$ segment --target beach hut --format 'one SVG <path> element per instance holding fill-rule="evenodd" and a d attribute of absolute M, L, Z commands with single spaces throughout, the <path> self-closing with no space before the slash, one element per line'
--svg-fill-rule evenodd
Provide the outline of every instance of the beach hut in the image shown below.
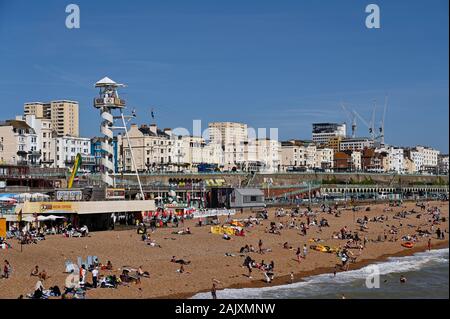
<path fill-rule="evenodd" d="M 237 188 L 233 190 L 230 201 L 230 208 L 242 208 L 265 207 L 265 202 L 264 193 L 260 189 L 254 188 Z"/>

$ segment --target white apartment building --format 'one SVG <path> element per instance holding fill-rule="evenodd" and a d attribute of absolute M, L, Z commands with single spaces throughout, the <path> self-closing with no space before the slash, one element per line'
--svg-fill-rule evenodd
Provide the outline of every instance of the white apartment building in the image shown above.
<path fill-rule="evenodd" d="M 430 147 L 418 146 L 414 149 L 418 152 L 422 153 L 423 155 L 423 167 L 436 167 L 438 164 L 438 156 L 441 152 Z"/>
<path fill-rule="evenodd" d="M 224 152 L 224 167 L 226 170 L 230 170 L 238 164 L 245 161 L 245 157 L 244 152 L 247 147 L 246 143 L 248 142 L 248 129 L 247 124 L 231 122 L 213 122 L 208 124 L 209 138 L 210 142 L 221 145 Z"/>
<path fill-rule="evenodd" d="M 316 149 L 315 156 L 315 161 L 314 168 L 316 168 L 329 169 L 333 167 L 334 157 L 334 150 L 331 148 L 318 148 L 320 149 Z"/>
<path fill-rule="evenodd" d="M 387 172 L 391 172 L 404 173 L 405 171 L 404 153 L 404 149 L 402 148 L 392 147 L 388 147 L 386 148 L 382 148 L 378 150 L 387 152 L 386 166 L 384 166 L 384 170 Z"/>
<path fill-rule="evenodd" d="M 420 146 L 414 147 L 416 148 L 407 149 L 405 153 L 407 157 L 409 157 L 414 164 L 415 170 L 417 172 L 423 172 L 431 170 L 433 171 L 437 170 L 440 151 L 428 147 Z"/>
<path fill-rule="evenodd" d="M 256 139 L 250 143 L 255 143 L 256 147 L 256 158 L 257 162 L 262 163 L 262 171 L 267 172 L 277 172 L 281 170 L 281 146 L 280 142 L 276 140 L 272 140 L 267 138 L 268 139 Z"/>
<path fill-rule="evenodd" d="M 410 158 L 414 164 L 416 173 L 417 172 L 421 172 L 423 170 L 424 164 L 424 153 L 414 150 L 408 150 L 409 158 Z"/>
<path fill-rule="evenodd" d="M 346 138 L 346 123 L 341 124 L 337 123 L 314 123 L 312 131 L 312 138 L 313 142 L 319 145 L 327 144 L 331 139 L 339 137 Z"/>
<path fill-rule="evenodd" d="M 55 162 L 53 166 L 59 168 L 71 168 L 75 161 L 77 154 L 80 154 L 82 157 L 82 165 L 80 171 L 83 172 L 91 171 L 92 168 L 95 164 L 95 158 L 91 154 L 91 140 L 87 138 L 68 136 L 61 136 L 54 139 L 55 147 Z"/>
<path fill-rule="evenodd" d="M 40 154 L 39 162 L 42 167 L 50 167 L 54 164 L 55 160 L 55 136 L 54 131 L 52 128 L 52 123 L 50 119 L 41 118 L 37 118 L 36 115 L 25 115 L 24 117 L 18 116 L 17 119 L 21 119 L 25 120 L 27 124 L 33 128 L 36 134 L 37 140 L 37 149 Z"/>
<path fill-rule="evenodd" d="M 449 172 L 449 155 L 447 154 L 439 154 L 438 159 L 438 173 L 441 174 L 448 174 Z"/>
<path fill-rule="evenodd" d="M 268 138 L 263 139 L 249 139 L 248 143 L 243 143 L 243 155 L 238 157 L 237 167 L 244 171 L 254 171 L 271 173 L 276 172 L 282 169 L 281 160 L 281 143 L 276 140 L 272 140 Z"/>
<path fill-rule="evenodd" d="M 359 151 L 354 151 L 351 153 L 351 157 L 352 165 L 354 170 L 358 171 L 362 169 L 362 153 Z"/>
<path fill-rule="evenodd" d="M 191 170 L 195 170 L 197 165 L 203 163 L 214 164 L 219 167 L 223 167 L 223 153 L 221 145 L 211 142 L 207 144 L 204 138 L 195 136 L 174 136 L 173 158 L 178 167 L 183 166 L 189 167 Z"/>

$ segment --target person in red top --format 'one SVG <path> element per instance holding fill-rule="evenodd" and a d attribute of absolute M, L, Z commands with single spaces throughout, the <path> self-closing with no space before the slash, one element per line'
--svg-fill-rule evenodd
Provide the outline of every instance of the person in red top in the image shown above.
<path fill-rule="evenodd" d="M 11 267 L 9 262 L 7 261 L 9 260 L 4 260 L 3 277 L 7 279 L 8 277 L 9 279 L 10 269 Z"/>

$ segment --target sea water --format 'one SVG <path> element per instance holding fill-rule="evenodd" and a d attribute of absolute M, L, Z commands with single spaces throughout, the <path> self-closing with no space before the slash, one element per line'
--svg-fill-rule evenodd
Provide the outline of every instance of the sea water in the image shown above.
<path fill-rule="evenodd" d="M 379 272 L 379 288 L 367 289 L 366 282 L 367 276 L 373 273 L 373 267 L 369 266 L 356 270 L 338 273 L 335 277 L 331 274 L 324 274 L 307 277 L 303 281 L 287 285 L 258 288 L 228 289 L 217 291 L 217 297 L 223 299 L 270 299 L 274 298 L 295 299 L 301 298 L 328 299 L 342 298 L 342 294 L 349 299 L 390 299 L 423 298 L 434 299 L 449 298 L 449 248 L 417 253 L 411 256 L 389 258 L 385 261 L 375 263 Z M 211 299 L 211 293 L 198 293 L 192 299 Z M 407 283 L 399 283 L 401 274 L 407 278 Z"/>

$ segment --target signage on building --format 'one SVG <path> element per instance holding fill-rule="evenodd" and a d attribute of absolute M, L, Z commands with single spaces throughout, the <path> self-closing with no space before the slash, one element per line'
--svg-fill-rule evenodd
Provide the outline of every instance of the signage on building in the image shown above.
<path fill-rule="evenodd" d="M 108 188 L 106 189 L 105 198 L 108 199 L 125 199 L 125 189 L 112 188 Z"/>
<path fill-rule="evenodd" d="M 81 201 L 83 197 L 83 194 L 81 190 L 57 190 L 56 193 L 56 200 L 59 201 Z"/>
<path fill-rule="evenodd" d="M 72 203 L 56 202 L 51 202 L 47 203 L 42 203 L 40 207 L 40 211 L 42 212 L 49 211 L 73 211 L 73 208 Z"/>

